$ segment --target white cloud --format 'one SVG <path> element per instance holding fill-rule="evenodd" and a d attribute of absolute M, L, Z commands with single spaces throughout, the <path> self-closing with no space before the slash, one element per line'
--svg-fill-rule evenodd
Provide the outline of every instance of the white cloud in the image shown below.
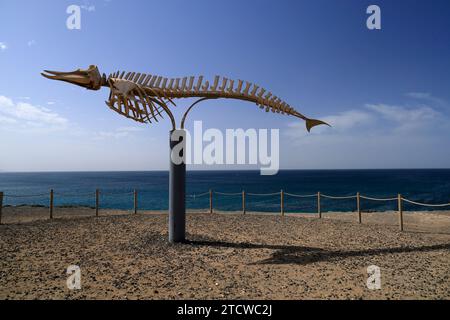
<path fill-rule="evenodd" d="M 117 129 L 118 131 L 127 132 L 138 132 L 143 130 L 143 129 L 139 127 L 127 126 L 125 127 L 121 127 Z"/>
<path fill-rule="evenodd" d="M 8 49 L 8 47 L 6 43 L 2 42 L 0 42 L 0 51 L 6 51 L 4 50 Z"/>
<path fill-rule="evenodd" d="M 374 115 L 370 113 L 365 110 L 348 110 L 335 115 L 319 118 L 332 126 L 331 128 L 323 125 L 315 127 L 312 130 L 309 134 L 305 129 L 305 123 L 298 121 L 288 124 L 289 129 L 286 131 L 286 135 L 297 138 L 301 136 L 307 136 L 311 134 L 332 134 L 338 132 L 342 133 L 358 127 L 371 124 L 374 120 Z"/>
<path fill-rule="evenodd" d="M 410 92 L 405 94 L 405 96 L 409 97 L 414 99 L 427 101 L 435 104 L 442 105 L 446 105 L 445 99 L 444 101 L 443 99 L 433 96 L 432 94 L 425 92 Z"/>
<path fill-rule="evenodd" d="M 426 99 L 430 97 L 431 96 L 430 93 L 418 92 L 410 92 L 405 94 L 406 96 L 417 99 Z"/>
<path fill-rule="evenodd" d="M 378 113 L 388 120 L 396 121 L 400 123 L 410 121 L 423 121 L 429 119 L 434 119 L 439 116 L 439 112 L 430 107 L 426 106 L 419 107 L 413 108 L 408 108 L 401 106 L 390 105 L 384 104 L 367 104 L 366 107 Z"/>
<path fill-rule="evenodd" d="M 419 129 L 434 128 L 436 124 L 445 122 L 446 116 L 432 108 L 428 106 L 407 107 L 403 106 L 383 104 L 366 104 L 364 109 L 356 110 L 355 109 L 342 112 L 338 114 L 320 118 L 331 125 L 331 127 L 323 126 L 314 127 L 310 133 L 306 133 L 304 123 L 298 122 L 290 123 L 286 132 L 287 136 L 299 138 L 314 135 L 335 135 L 350 134 L 355 131 L 361 134 L 371 134 L 374 132 L 406 132 Z"/>
<path fill-rule="evenodd" d="M 12 118 L 1 115 L 0 116 L 0 124 L 13 124 L 17 123 L 17 120 L 16 120 Z"/>
<path fill-rule="evenodd" d="M 28 47 L 30 47 L 35 45 L 38 43 L 34 40 L 29 40 L 27 43 Z"/>
<path fill-rule="evenodd" d="M 425 127 L 437 120 L 442 116 L 439 112 L 428 106 L 424 106 L 409 108 L 403 106 L 399 106 L 383 104 L 367 104 L 366 107 L 382 116 L 383 120 L 391 122 L 394 122 L 394 129 L 397 131 L 406 131 Z"/>
<path fill-rule="evenodd" d="M 306 132 L 305 125 L 300 121 L 291 124 L 282 132 L 288 140 L 282 149 L 281 160 L 282 167 L 293 168 L 374 168 L 423 167 L 432 164 L 437 167 L 442 166 L 450 160 L 449 143 L 447 138 L 450 134 L 450 119 L 448 115 L 429 106 L 420 105 L 416 106 L 377 104 L 367 104 L 362 109 L 345 111 L 338 114 L 319 118 L 329 123 L 333 127 L 322 126 L 314 127 L 310 133 Z"/>
<path fill-rule="evenodd" d="M 0 95 L 0 115 L 3 123 L 15 124 L 20 125 L 24 128 L 33 128 L 42 127 L 48 129 L 63 128 L 68 124 L 68 120 L 47 108 L 33 105 L 31 103 L 21 102 L 16 103 L 10 98 Z"/>
<path fill-rule="evenodd" d="M 373 116 L 367 112 L 359 110 L 351 110 L 343 112 L 339 114 L 326 117 L 325 116 L 322 120 L 328 123 L 332 123 L 334 128 L 338 130 L 348 130 L 352 128 L 357 127 L 369 123 L 373 120 Z"/>
<path fill-rule="evenodd" d="M 118 139 L 128 137 L 132 135 L 132 133 L 138 132 L 143 130 L 142 128 L 134 127 L 120 127 L 112 131 L 100 131 L 95 133 L 94 136 L 94 140 L 114 139 Z"/>

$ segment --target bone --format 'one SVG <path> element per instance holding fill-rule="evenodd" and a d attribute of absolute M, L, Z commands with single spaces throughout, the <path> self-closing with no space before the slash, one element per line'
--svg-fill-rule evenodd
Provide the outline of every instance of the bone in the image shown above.
<path fill-rule="evenodd" d="M 269 100 L 272 95 L 272 94 L 270 91 L 264 98 L 264 104 L 268 106 L 270 106 L 270 102 Z"/>
<path fill-rule="evenodd" d="M 162 78 L 160 75 L 157 79 L 155 85 L 154 83 L 154 87 L 158 88 L 161 82 Z"/>
<path fill-rule="evenodd" d="M 127 80 L 133 81 L 132 80 L 134 77 L 135 76 L 135 72 L 132 72 L 130 76 Z"/>
<path fill-rule="evenodd" d="M 258 103 L 259 103 L 261 108 L 265 108 L 263 107 L 267 105 L 267 104 L 263 97 L 263 94 L 267 91 L 263 88 L 262 87 L 257 95 L 256 95 Z"/>
<path fill-rule="evenodd" d="M 217 91 L 217 89 L 219 82 L 220 76 L 215 76 L 214 83 L 211 87 L 210 90 L 213 91 Z"/>
<path fill-rule="evenodd" d="M 128 72 L 125 77 L 125 78 L 123 79 L 128 80 L 131 74 L 132 73 Z"/>
<path fill-rule="evenodd" d="M 181 90 L 180 89 L 180 78 L 176 78 L 175 86 L 174 90 L 177 91 Z"/>
<path fill-rule="evenodd" d="M 141 85 L 143 84 L 143 82 L 147 75 L 146 74 L 142 74 L 140 78 L 138 80 L 138 84 Z"/>
<path fill-rule="evenodd" d="M 281 107 L 280 109 L 281 103 L 282 102 L 280 98 L 276 97 L 276 100 L 274 100 L 275 106 L 276 108 L 276 112 L 279 113 L 281 112 Z"/>
<path fill-rule="evenodd" d="M 287 114 L 292 114 L 292 109 L 289 104 L 286 104 L 285 111 Z"/>
<path fill-rule="evenodd" d="M 277 102 L 278 98 L 279 97 L 275 96 L 269 101 L 269 103 L 271 106 L 273 112 L 277 112 L 278 113 L 280 112 L 278 108 L 278 106 L 276 102 Z"/>
<path fill-rule="evenodd" d="M 220 92 L 224 92 L 226 86 L 228 81 L 228 78 L 223 77 L 222 84 L 220 88 L 219 89 Z"/>
<path fill-rule="evenodd" d="M 235 92 L 237 94 L 241 94 L 242 86 L 243 86 L 243 82 L 242 80 L 238 80 L 238 84 L 236 89 Z"/>
<path fill-rule="evenodd" d="M 199 76 L 198 81 L 197 79 L 197 84 L 194 88 L 194 90 L 197 94 L 198 93 L 200 92 L 201 84 L 202 86 L 203 76 Z"/>
<path fill-rule="evenodd" d="M 166 89 L 168 90 L 172 90 L 173 82 L 174 84 L 174 80 L 175 79 L 171 78 L 168 85 Z"/>
<path fill-rule="evenodd" d="M 195 78 L 194 76 L 191 76 L 189 80 L 189 85 L 188 83 L 187 90 L 188 92 L 192 91 L 192 89 Z"/>
<path fill-rule="evenodd" d="M 250 88 L 252 85 L 252 83 L 248 82 L 246 82 L 246 84 L 245 88 L 243 92 L 244 95 L 248 95 L 249 93 Z"/>
<path fill-rule="evenodd" d="M 204 85 L 202 87 L 202 91 L 208 91 L 209 87 L 209 81 L 206 81 Z"/>
<path fill-rule="evenodd" d="M 153 87 L 154 84 L 157 78 L 157 77 L 155 74 L 150 81 L 149 86 L 149 87 Z"/>
<path fill-rule="evenodd" d="M 167 78 L 163 78 L 161 88 L 162 89 L 164 90 L 166 87 L 168 79 Z"/>
<path fill-rule="evenodd" d="M 143 107 L 143 109 L 150 123 L 151 123 L 150 118 L 146 105 L 148 106 L 148 108 L 152 114 L 153 118 L 158 122 L 153 111 L 153 107 L 152 103 L 148 98 L 144 92 L 139 88 L 137 90 L 138 94 L 143 102 L 142 101 Z"/>
<path fill-rule="evenodd" d="M 120 74 L 119 78 L 122 79 L 123 79 L 124 75 L 125 75 L 125 71 L 124 71 Z"/>
<path fill-rule="evenodd" d="M 234 91 L 234 80 L 230 80 L 230 83 L 227 89 L 228 94 L 229 93 L 233 93 Z"/>
<path fill-rule="evenodd" d="M 141 75 L 141 73 L 137 73 L 132 81 L 136 83 L 137 83 L 137 82 Z"/>
<path fill-rule="evenodd" d="M 251 96 L 255 97 L 255 95 L 257 91 L 259 88 L 259 86 L 255 85 L 254 85 L 253 89 L 250 94 Z"/>
<path fill-rule="evenodd" d="M 186 89 L 187 77 L 184 77 L 182 80 L 181 88 L 180 89 L 181 91 L 185 91 Z"/>
<path fill-rule="evenodd" d="M 259 99 L 262 99 L 263 95 L 266 91 L 264 88 L 261 88 L 261 89 L 257 96 Z"/>
<path fill-rule="evenodd" d="M 143 86 L 147 86 L 149 82 L 152 77 L 152 75 L 150 74 L 148 74 L 143 82 Z"/>

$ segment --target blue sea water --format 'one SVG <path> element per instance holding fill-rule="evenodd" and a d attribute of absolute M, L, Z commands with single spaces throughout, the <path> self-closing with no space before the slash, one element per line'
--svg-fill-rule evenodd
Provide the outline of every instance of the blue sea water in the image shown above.
<path fill-rule="evenodd" d="M 361 194 L 373 197 L 395 197 L 399 192 L 408 199 L 428 203 L 450 203 L 450 169 L 418 170 L 292 170 L 280 171 L 276 176 L 261 176 L 258 171 L 187 171 L 187 195 L 204 193 L 210 189 L 227 193 L 236 193 L 245 190 L 249 193 L 268 193 L 277 192 L 282 189 L 286 192 L 296 194 L 313 194 L 319 191 L 324 194 L 336 196 L 354 195 L 358 190 Z M 55 189 L 55 205 L 74 205 L 95 206 L 95 188 L 101 189 L 100 204 L 101 208 L 131 209 L 133 205 L 133 197 L 131 193 L 134 189 L 138 190 L 138 205 L 140 209 L 159 210 L 168 209 L 168 172 L 156 171 L 152 172 L 65 172 L 43 173 L 0 173 L 0 191 L 5 192 L 4 205 L 49 205 L 49 189 Z M 247 195 L 247 211 L 276 212 L 280 210 L 280 196 L 253 196 Z M 316 198 L 299 198 L 285 196 L 285 212 L 316 213 Z M 232 196 L 214 194 L 214 207 L 220 210 L 241 210 L 242 202 L 240 195 Z M 342 200 L 321 199 L 322 211 L 353 211 L 357 208 L 355 199 Z M 377 202 L 362 199 L 362 210 L 375 210 L 379 211 L 396 209 L 397 201 Z M 187 206 L 191 209 L 209 208 L 209 196 L 195 197 L 187 196 Z M 405 210 L 421 210 L 428 209 L 413 205 L 405 204 Z M 32 197 L 16 197 L 23 195 L 37 195 Z"/>

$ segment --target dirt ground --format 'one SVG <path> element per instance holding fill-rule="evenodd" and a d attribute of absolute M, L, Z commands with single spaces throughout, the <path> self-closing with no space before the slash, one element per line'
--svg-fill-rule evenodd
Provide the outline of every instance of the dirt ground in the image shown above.
<path fill-rule="evenodd" d="M 129 212 L 101 210 L 100 217 L 95 217 L 95 211 L 87 208 L 55 209 L 55 219 L 49 221 L 47 208 L 4 208 L 0 233 L 0 299 L 415 299 L 450 299 L 450 212 L 421 212 L 405 213 L 405 232 L 399 232 L 397 214 L 393 212 L 363 214 L 363 224 L 358 224 L 356 213 L 325 213 L 323 220 L 311 215 L 284 216 L 251 213 L 244 215 L 236 213 L 221 214 L 189 213 L 187 219 L 188 242 L 181 244 L 168 244 L 167 239 L 167 214 L 160 212 L 141 212 L 136 215 Z M 68 290 L 66 283 L 68 276 L 66 272 L 69 265 L 78 265 L 81 270 L 81 290 Z M 379 266 L 381 273 L 381 289 L 369 290 L 366 283 L 368 277 L 367 268 L 372 265 Z"/>

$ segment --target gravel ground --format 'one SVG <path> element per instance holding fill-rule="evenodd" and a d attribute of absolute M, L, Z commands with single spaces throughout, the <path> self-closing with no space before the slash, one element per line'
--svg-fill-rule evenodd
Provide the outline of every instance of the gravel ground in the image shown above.
<path fill-rule="evenodd" d="M 47 211 L 43 208 L 24 208 L 5 208 L 3 221 L 9 223 L 0 227 L 0 299 L 415 299 L 450 299 L 450 216 L 449 212 L 435 213 L 408 213 L 405 217 L 405 232 L 399 232 L 395 213 L 365 214 L 362 226 L 356 223 L 354 214 L 326 214 L 322 220 L 313 217 L 289 216 L 191 213 L 187 218 L 188 243 L 182 244 L 167 244 L 167 215 L 160 213 L 141 213 L 134 215 L 116 211 L 102 211 L 100 217 L 93 217 L 91 209 L 58 209 L 57 219 L 32 221 L 31 217 L 45 218 Z M 81 290 L 69 290 L 66 286 L 66 270 L 69 265 L 78 265 L 81 269 Z M 369 290 L 366 285 L 367 269 L 371 264 L 381 268 L 381 290 Z"/>

